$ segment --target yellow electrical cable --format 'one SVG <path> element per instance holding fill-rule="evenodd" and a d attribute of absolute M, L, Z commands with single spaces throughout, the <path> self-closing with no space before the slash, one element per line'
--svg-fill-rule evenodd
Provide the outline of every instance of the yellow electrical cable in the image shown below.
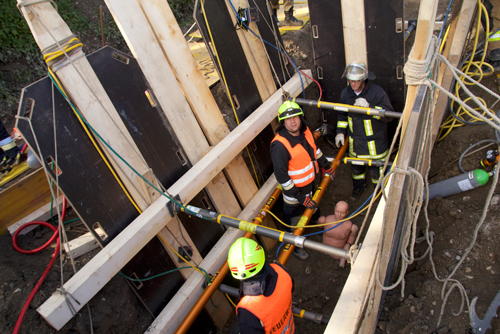
<path fill-rule="evenodd" d="M 237 306 L 232 300 L 228 294 L 225 294 L 230 303 L 236 308 Z"/>
<path fill-rule="evenodd" d="M 239 126 L 240 122 L 230 93 L 228 86 L 222 66 L 217 51 L 213 38 L 204 7 L 204 0 L 201 1 L 201 6 L 206 25 L 207 25 L 207 30 L 209 34 L 211 42 L 211 45 L 214 51 L 217 61 L 219 65 L 220 72 L 225 86 L 228 97 L 232 107 L 236 122 Z M 261 187 L 254 163 L 248 147 L 245 147 L 254 172 L 255 178 L 259 188 Z"/>
<path fill-rule="evenodd" d="M 477 82 L 479 82 L 486 76 L 493 74 L 494 68 L 489 64 L 484 62 L 487 52 L 489 33 L 489 20 L 486 20 L 485 38 L 486 38 L 483 54 L 480 61 L 473 61 L 478 42 L 479 35 L 477 32 L 476 34 L 470 60 L 466 62 L 461 70 L 470 77 L 474 77 Z M 437 141 L 441 141 L 443 139 L 450 133 L 452 129 L 466 125 L 467 123 L 462 122 L 452 115 L 449 115 L 440 127 Z M 469 122 L 477 122 L 482 120 L 473 115 L 460 105 L 456 113 L 456 116 L 462 119 L 466 116 L 470 118 Z M 478 14 L 476 31 L 480 31 L 481 17 L 484 12 L 486 18 L 488 15 L 485 6 L 478 0 L 479 9 Z M 461 87 L 458 81 L 455 86 L 455 90 L 454 95 L 460 99 L 460 91 Z M 460 80 L 467 85 L 474 85 L 474 82 L 469 82 L 461 75 Z M 486 108 L 492 112 L 492 110 L 488 108 L 486 103 L 483 99 L 478 97 L 478 99 Z M 440 52 L 442 51 L 448 32 L 448 30 L 441 46 Z M 450 107 L 453 110 L 456 101 L 451 100 Z M 482 67 L 487 66 L 490 72 L 484 73 Z M 477 111 L 482 111 L 482 109 L 478 107 L 473 109 Z M 470 97 L 462 101 L 465 103 L 471 99 Z M 471 67 L 475 67 L 475 71 L 471 71 Z M 483 115 L 485 114 L 483 110 Z"/>
<path fill-rule="evenodd" d="M 447 28 L 446 32 L 443 38 L 443 40 L 440 47 L 439 53 L 441 54 L 445 44 L 447 40 L 448 34 L 451 26 L 450 24 Z"/>

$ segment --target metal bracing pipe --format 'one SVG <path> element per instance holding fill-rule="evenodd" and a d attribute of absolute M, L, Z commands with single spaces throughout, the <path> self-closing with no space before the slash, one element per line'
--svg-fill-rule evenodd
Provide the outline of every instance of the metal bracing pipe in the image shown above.
<path fill-rule="evenodd" d="M 344 258 L 350 260 L 349 252 L 343 249 L 332 247 L 319 242 L 308 240 L 298 234 L 275 230 L 270 228 L 261 226 L 235 218 L 222 215 L 212 211 L 189 205 L 184 207 L 176 205 L 176 211 L 179 210 L 189 215 L 196 215 L 197 217 L 207 219 L 222 225 L 235 228 L 258 235 L 303 248 L 308 248 L 316 250 L 332 256 Z M 329 176 L 324 176 L 329 180 L 330 180 Z M 304 216 L 302 216 L 300 223 L 303 220 Z"/>
<path fill-rule="evenodd" d="M 325 175 L 322 179 L 319 186 L 314 194 L 312 199 L 319 204 L 322 197 L 331 180 L 329 176 Z M 292 243 L 286 244 L 281 253 L 278 260 L 281 264 L 285 265 L 293 251 L 295 247 Z M 348 140 L 346 140 L 343 146 L 339 150 L 334 160 L 332 161 L 330 166 L 335 170 L 340 166 L 341 160 L 345 153 L 347 149 L 348 144 Z M 307 225 L 314 212 L 314 209 L 306 209 L 303 214 L 298 223 L 297 226 L 303 226 Z M 300 237 L 303 233 L 303 228 L 296 228 L 293 233 L 295 235 Z M 306 244 L 310 243 L 308 239 Z"/>
<path fill-rule="evenodd" d="M 386 117 L 397 118 L 401 118 L 402 113 L 393 111 L 387 111 L 384 109 L 361 107 L 337 103 L 327 102 L 315 100 L 311 100 L 299 98 L 290 98 L 290 100 L 300 105 L 305 106 L 315 106 L 319 108 L 345 112 L 350 112 L 369 115 L 372 116 Z"/>
<path fill-rule="evenodd" d="M 211 282 L 206 288 L 178 328 L 175 334 L 183 334 L 187 332 L 207 303 L 222 282 L 229 271 L 227 261 L 219 268 L 217 273 Z M 282 189 L 281 185 L 278 185 L 267 201 L 265 205 L 254 219 L 253 223 L 257 225 L 261 224 L 267 213 L 265 210 L 270 210 L 275 205 L 276 199 L 281 195 Z M 248 238 L 252 237 L 253 233 L 248 232 L 242 237 Z"/>
<path fill-rule="evenodd" d="M 296 317 L 311 321 L 318 324 L 328 324 L 329 318 L 324 316 L 320 314 L 305 310 L 295 306 L 292 306 L 292 311 L 295 317 Z M 235 298 L 239 298 L 239 289 L 223 284 L 219 285 L 219 291 Z"/>

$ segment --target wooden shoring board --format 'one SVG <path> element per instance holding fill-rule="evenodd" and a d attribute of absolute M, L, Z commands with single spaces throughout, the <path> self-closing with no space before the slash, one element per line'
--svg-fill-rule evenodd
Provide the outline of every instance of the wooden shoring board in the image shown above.
<path fill-rule="evenodd" d="M 161 333 L 163 334 L 175 332 L 204 290 L 202 285 L 205 278 L 203 275 L 196 273 L 190 277 L 156 319 L 152 323 L 145 333 Z M 211 274 L 215 274 L 227 259 L 227 255 L 229 248 L 236 239 L 243 236 L 245 232 L 234 228 L 229 228 L 228 230 L 199 266 L 205 269 Z M 273 174 L 266 182 L 249 204 L 237 218 L 248 221 L 252 220 L 259 212 L 275 189 L 278 184 Z"/>
<path fill-rule="evenodd" d="M 35 211 L 50 202 L 51 194 L 48 182 L 43 169 L 41 168 L 30 174 L 1 192 L 0 193 L 0 235 L 4 235 L 9 226 L 23 219 L 26 215 L 30 213 L 28 210 L 33 210 Z"/>
<path fill-rule="evenodd" d="M 141 174 L 147 173 L 148 169 L 137 147 L 125 127 L 112 103 L 106 94 L 98 79 L 87 60 L 81 51 L 71 57 L 73 62 L 56 71 L 56 75 L 73 102 L 92 127 L 100 134 L 106 142 L 112 143 L 115 150 L 136 170 Z M 43 50 L 73 35 L 71 31 L 52 5 L 48 2 L 28 4 L 24 1 L 18 0 L 24 5 L 19 7 L 25 18 L 39 48 Z M 144 210 L 147 205 L 138 180 L 133 171 L 129 168 L 106 147 L 102 145 L 112 164 L 139 207 Z"/>
<path fill-rule="evenodd" d="M 115 238 L 64 285 L 64 289 L 77 299 L 80 304 L 72 303 L 76 311 L 80 310 L 127 262 L 167 224 L 175 223 L 175 219 L 171 217 L 166 206 L 169 201 L 163 196 L 157 200 Z M 188 202 L 237 155 L 257 135 L 275 118 L 276 109 L 281 105 L 281 91 L 278 91 L 273 95 L 196 164 L 167 191 L 171 194 L 178 194 L 183 202 Z M 36 310 L 52 326 L 58 330 L 62 328 L 73 316 L 72 312 L 66 303 L 64 296 L 56 292 Z M 284 85 L 284 89 L 289 92 L 291 96 L 297 96 L 302 88 L 297 74 Z M 310 81 L 304 78 L 305 85 L 309 85 Z M 310 69 L 305 71 L 307 75 L 311 75 Z"/>
<path fill-rule="evenodd" d="M 210 145 L 216 145 L 229 133 L 229 129 L 212 95 L 185 39 L 167 2 L 150 0 L 140 0 L 141 7 L 165 54 L 165 61 L 170 65 L 184 92 L 187 100 L 193 111 Z M 228 179 L 241 204 L 246 205 L 258 190 L 250 172 L 245 164 L 241 164 L 242 159 L 240 155 L 230 163 L 225 170 Z M 128 39 L 135 44 L 144 42 L 139 39 L 132 40 L 132 35 Z M 276 91 L 275 87 L 266 98 Z M 128 13 L 120 12 L 122 16 Z M 144 64 L 145 67 L 152 64 Z M 127 28 L 122 24 L 123 29 Z"/>
<path fill-rule="evenodd" d="M 162 46 L 157 43 L 157 36 L 148 23 L 148 19 L 144 14 L 140 4 L 136 1 L 127 1 L 126 5 L 123 1 L 106 0 L 107 5 L 128 45 L 132 53 L 137 60 L 154 93 L 155 99 L 159 103 L 188 158 L 191 163 L 195 164 L 210 148 L 203 132 L 200 127 L 168 62 Z M 231 215 L 237 215 L 241 209 L 225 177 L 220 177 L 217 184 L 211 183 L 207 184 L 207 191 L 213 203 L 219 212 Z M 196 66 L 193 57 L 189 55 L 192 60 L 192 66 Z"/>
<path fill-rule="evenodd" d="M 447 58 L 451 65 L 456 67 L 460 64 L 466 40 L 474 17 L 477 1 L 473 0 L 463 0 L 461 8 L 458 16 L 453 18 L 445 49 L 443 53 Z M 448 102 L 449 97 L 445 94 L 438 91 L 437 99 L 435 105 L 434 115 L 432 127 L 432 139 L 434 143 L 437 138 L 440 127 L 447 110 Z M 453 76 L 451 71 L 442 64 L 438 82 L 444 89 L 449 90 L 454 88 L 451 85 L 453 81 Z"/>
<path fill-rule="evenodd" d="M 344 46 L 346 63 L 347 64 L 357 61 L 362 61 L 369 66 L 367 56 L 367 46 L 365 28 L 365 7 L 364 0 L 341 0 L 342 19 L 343 25 Z"/>
<path fill-rule="evenodd" d="M 226 93 L 233 102 L 239 122 L 241 122 L 263 103 L 244 50 L 241 44 L 233 24 L 232 18 L 226 4 L 222 2 L 212 2 L 208 3 L 204 0 L 197 0 L 195 6 L 195 19 L 206 43 L 210 45 L 209 51 L 220 77 L 224 82 L 227 88 Z M 269 150 L 258 149 L 264 147 L 269 147 L 275 133 L 270 126 L 257 136 L 248 148 L 254 160 L 254 164 L 264 179 L 273 173 L 272 163 Z"/>

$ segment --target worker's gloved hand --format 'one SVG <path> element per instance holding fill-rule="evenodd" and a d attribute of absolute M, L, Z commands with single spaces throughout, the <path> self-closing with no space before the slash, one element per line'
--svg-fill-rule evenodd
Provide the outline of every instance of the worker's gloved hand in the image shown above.
<path fill-rule="evenodd" d="M 367 100 L 363 98 L 357 98 L 355 101 L 354 106 L 365 107 L 365 108 L 369 108 L 370 106 Z"/>
<path fill-rule="evenodd" d="M 311 209 L 316 209 L 317 207 L 317 203 L 313 200 L 306 196 L 304 201 L 303 204 L 306 208 Z"/>
<path fill-rule="evenodd" d="M 342 133 L 338 133 L 335 138 L 335 143 L 337 147 L 340 147 L 344 145 L 345 141 L 345 135 Z"/>
<path fill-rule="evenodd" d="M 324 175 L 328 174 L 330 178 L 333 181 L 334 180 L 335 172 L 333 168 L 333 167 L 328 168 L 330 169 L 325 170 L 325 174 Z"/>

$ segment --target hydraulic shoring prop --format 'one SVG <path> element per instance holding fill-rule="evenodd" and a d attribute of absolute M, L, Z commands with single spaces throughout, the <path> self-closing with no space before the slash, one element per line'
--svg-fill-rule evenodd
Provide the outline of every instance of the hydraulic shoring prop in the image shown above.
<path fill-rule="evenodd" d="M 325 175 L 322 179 L 319 186 L 314 194 L 312 198 L 318 205 L 331 180 L 330 175 Z M 278 262 L 285 265 L 293 251 L 296 245 L 289 243 L 285 245 L 279 257 Z M 335 172 L 341 162 L 341 160 L 345 153 L 347 149 L 348 144 L 348 140 L 346 140 L 343 146 L 339 150 L 334 160 L 331 162 L 330 167 L 332 167 Z M 314 209 L 306 209 L 303 214 L 298 223 L 297 226 L 303 226 L 307 225 L 314 212 Z M 300 236 L 304 233 L 302 228 L 296 228 L 292 235 Z M 347 257 L 341 255 L 340 257 L 345 257 L 347 260 Z M 307 239 L 306 242 L 310 242 Z M 306 245 L 303 246 L 306 248 Z"/>
<path fill-rule="evenodd" d="M 178 334 L 183 334 L 187 332 L 200 313 L 208 302 L 212 295 L 215 293 L 229 271 L 227 262 L 226 260 L 210 283 L 205 289 L 199 298 L 178 328 L 175 333 Z M 278 185 L 264 206 L 253 220 L 253 224 L 259 225 L 266 216 L 266 210 L 270 210 L 274 206 L 276 199 L 281 195 L 282 189 L 281 185 Z M 246 238 L 251 238 L 254 234 L 250 232 L 247 232 L 242 236 Z"/>
<path fill-rule="evenodd" d="M 295 306 L 292 306 L 292 311 L 295 317 L 296 317 L 311 321 L 318 324 L 328 324 L 329 318 L 324 316 L 320 314 L 305 310 Z M 219 291 L 229 295 L 236 298 L 239 298 L 239 289 L 223 284 L 219 285 Z"/>
<path fill-rule="evenodd" d="M 315 100 L 311 100 L 299 98 L 291 98 L 289 99 L 299 105 L 306 106 L 315 106 L 319 108 L 345 112 L 350 112 L 369 115 L 371 116 L 388 117 L 397 118 L 401 118 L 402 113 L 393 111 L 387 111 L 384 109 L 361 107 L 337 103 L 327 102 Z"/>

